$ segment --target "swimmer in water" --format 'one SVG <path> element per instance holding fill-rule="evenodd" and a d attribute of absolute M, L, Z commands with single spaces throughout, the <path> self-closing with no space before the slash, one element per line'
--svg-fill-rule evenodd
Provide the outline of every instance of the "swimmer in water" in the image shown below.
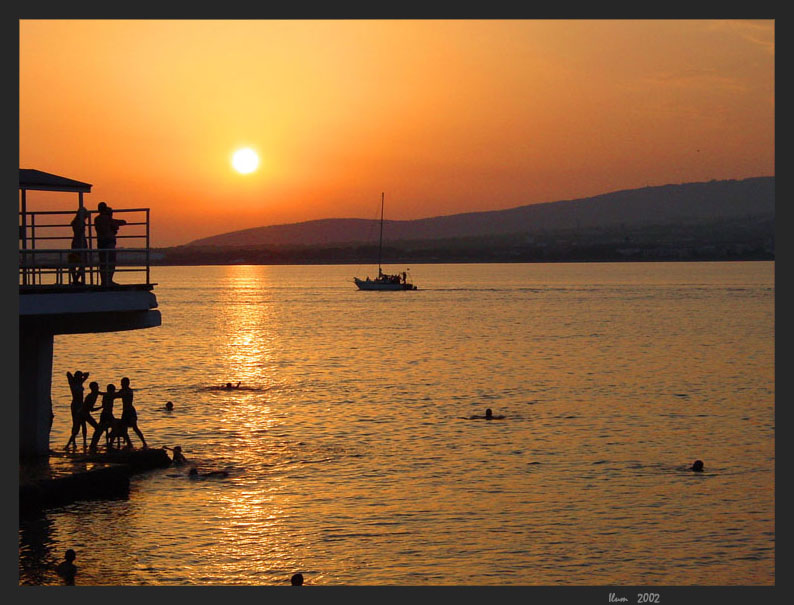
<path fill-rule="evenodd" d="M 491 409 L 487 408 L 484 416 L 477 415 L 473 415 L 468 419 L 484 419 L 488 420 L 499 419 L 504 419 L 506 416 L 500 415 L 494 416 Z"/>
<path fill-rule="evenodd" d="M 689 469 L 695 472 L 703 472 L 704 470 L 704 464 L 702 460 L 696 460 Z"/>
<path fill-rule="evenodd" d="M 56 566 L 56 573 L 63 578 L 69 584 L 73 584 L 77 569 L 73 562 L 77 556 L 73 549 L 67 549 L 64 560 Z"/>
<path fill-rule="evenodd" d="M 172 462 L 176 465 L 183 465 L 187 463 L 187 460 L 182 453 L 182 449 L 181 446 L 176 446 L 172 449 L 173 453 Z"/>
<path fill-rule="evenodd" d="M 237 381 L 239 382 L 234 386 L 229 382 L 228 382 L 223 386 L 220 388 L 225 389 L 232 389 L 239 388 L 241 383 L 241 381 Z"/>
<path fill-rule="evenodd" d="M 165 409 L 168 411 L 172 411 L 174 407 L 172 402 L 171 401 L 167 401 L 165 405 Z"/>
<path fill-rule="evenodd" d="M 291 578 L 291 585 L 294 586 L 302 586 L 303 584 L 304 579 L 302 574 L 300 573 L 295 573 Z"/>
<path fill-rule="evenodd" d="M 205 473 L 199 473 L 195 467 L 191 467 L 188 473 L 188 476 L 193 479 L 209 477 L 228 477 L 228 471 L 212 471 Z"/>

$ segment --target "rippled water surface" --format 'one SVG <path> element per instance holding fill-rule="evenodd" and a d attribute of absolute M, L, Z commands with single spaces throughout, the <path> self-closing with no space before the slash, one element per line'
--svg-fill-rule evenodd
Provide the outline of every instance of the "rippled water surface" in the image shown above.
<path fill-rule="evenodd" d="M 49 569 L 69 547 L 77 550 L 78 584 L 251 585 L 285 584 L 299 570 L 310 584 L 359 585 L 774 585 L 774 263 L 755 263 L 688 263 L 423 265 L 412 268 L 416 292 L 358 292 L 351 281 L 359 266 L 154 267 L 152 271 L 163 322 L 159 328 L 115 333 L 56 336 L 52 394 L 55 415 L 50 445 L 62 449 L 71 428 L 66 370 L 86 369 L 102 386 L 130 376 L 141 427 L 151 447 L 180 445 L 201 471 L 228 470 L 228 477 L 191 480 L 177 467 L 134 476 L 129 498 L 71 504 L 20 522 L 20 583 L 60 583 Z M 504 420 L 468 420 L 488 407 Z M 685 469 L 696 457 L 705 461 L 706 473 L 696 474 Z M 218 390 L 227 381 L 242 382 L 240 390 Z"/>

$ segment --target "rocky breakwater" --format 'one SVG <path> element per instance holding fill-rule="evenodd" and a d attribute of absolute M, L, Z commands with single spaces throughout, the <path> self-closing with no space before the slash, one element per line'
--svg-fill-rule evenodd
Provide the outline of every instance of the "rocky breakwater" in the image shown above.
<path fill-rule="evenodd" d="M 130 477 L 134 474 L 169 466 L 172 462 L 165 449 L 151 449 L 136 450 L 111 450 L 107 452 L 82 455 L 53 452 L 46 460 L 20 461 L 19 515 L 80 500 L 124 497 L 129 493 Z"/>

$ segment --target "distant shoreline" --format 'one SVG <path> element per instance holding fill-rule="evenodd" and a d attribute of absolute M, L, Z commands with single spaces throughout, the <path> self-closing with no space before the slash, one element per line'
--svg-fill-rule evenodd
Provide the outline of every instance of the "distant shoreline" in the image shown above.
<path fill-rule="evenodd" d="M 382 260 L 382 265 L 464 264 L 537 264 L 594 263 L 691 262 L 766 262 L 775 261 L 774 255 L 766 256 L 722 256 L 691 258 L 670 257 L 638 258 L 569 258 L 524 260 L 512 258 L 470 259 L 463 260 L 445 259 L 411 259 L 407 258 L 387 259 Z M 195 259 L 191 261 L 152 261 L 150 266 L 222 266 L 245 265 L 296 265 L 300 266 L 347 265 L 375 265 L 369 260 L 344 260 L 340 259 L 314 260 L 283 259 L 279 260 L 261 260 L 253 259 L 249 260 L 229 261 L 206 259 Z"/>

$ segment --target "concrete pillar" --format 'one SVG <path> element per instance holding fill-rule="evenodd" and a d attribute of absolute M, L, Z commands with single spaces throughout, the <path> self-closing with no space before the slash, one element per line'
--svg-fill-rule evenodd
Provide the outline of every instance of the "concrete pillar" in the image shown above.
<path fill-rule="evenodd" d="M 19 341 L 19 436 L 20 457 L 49 455 L 49 440 L 53 414 L 51 396 L 53 349 L 54 338 L 52 332 L 32 329 L 26 329 L 20 326 Z"/>

